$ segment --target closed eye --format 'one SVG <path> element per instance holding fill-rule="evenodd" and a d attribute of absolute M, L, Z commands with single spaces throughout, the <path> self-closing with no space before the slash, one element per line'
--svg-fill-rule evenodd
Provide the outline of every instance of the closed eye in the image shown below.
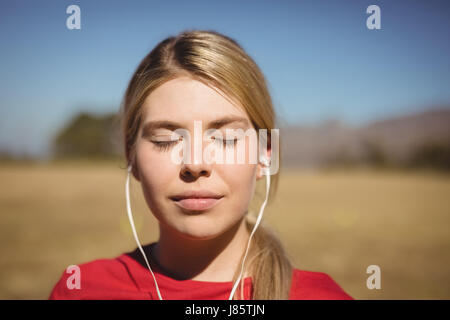
<path fill-rule="evenodd" d="M 162 151 L 166 151 L 180 141 L 181 140 L 175 140 L 173 141 L 151 141 L 158 149 Z M 224 139 L 217 138 L 213 138 L 216 143 L 220 145 L 222 145 L 226 147 L 229 147 L 233 145 L 235 146 L 238 140 L 237 138 L 228 140 Z"/>
<path fill-rule="evenodd" d="M 153 144 L 160 150 L 165 151 L 167 150 L 174 145 L 180 141 L 152 141 Z"/>
<path fill-rule="evenodd" d="M 214 138 L 215 142 L 219 144 L 224 144 L 222 145 L 227 146 L 236 145 L 236 144 L 238 140 L 237 138 L 235 139 L 227 140 L 218 138 Z"/>

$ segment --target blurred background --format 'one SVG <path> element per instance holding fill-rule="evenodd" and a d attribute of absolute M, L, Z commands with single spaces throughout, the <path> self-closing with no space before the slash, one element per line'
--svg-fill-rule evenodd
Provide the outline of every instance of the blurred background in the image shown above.
<path fill-rule="evenodd" d="M 216 30 L 237 40 L 259 65 L 268 81 L 279 119 L 280 137 L 282 141 L 281 177 L 278 196 L 265 212 L 265 220 L 280 236 L 297 268 L 328 273 L 347 292 L 357 299 L 450 299 L 450 236 L 448 231 L 450 219 L 450 8 L 448 1 L 364 1 L 271 1 L 259 0 L 237 1 L 6 1 L 0 3 L 0 238 L 0 299 L 47 299 L 52 288 L 67 266 L 102 258 L 112 258 L 135 248 L 126 213 L 124 187 L 126 175 L 117 114 L 127 83 L 141 59 L 162 39 L 186 29 Z M 131 199 L 140 238 L 146 243 L 159 239 L 157 224 L 145 203 L 138 182 L 133 181 Z M 366 8 L 374 3 L 381 9 L 381 29 L 368 29 Z M 375 264 L 381 268 L 381 289 L 368 289 L 366 268 Z M 74 3 L 80 7 L 81 29 L 68 29 L 66 8 Z M 251 205 L 259 206 L 263 195 L 258 192 Z"/>

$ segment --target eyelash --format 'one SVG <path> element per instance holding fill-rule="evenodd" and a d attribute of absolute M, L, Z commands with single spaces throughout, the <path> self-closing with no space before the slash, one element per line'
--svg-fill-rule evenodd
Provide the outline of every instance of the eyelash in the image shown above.
<path fill-rule="evenodd" d="M 178 141 L 152 141 L 157 148 L 163 151 L 165 151 L 169 149 L 173 144 L 177 142 Z"/>
<path fill-rule="evenodd" d="M 152 141 L 157 148 L 162 151 L 166 151 L 176 143 L 178 143 L 178 141 Z M 239 139 L 228 140 L 218 139 L 214 139 L 215 141 L 222 142 L 223 146 L 227 146 L 231 143 L 233 143 L 235 146 L 238 140 Z"/>

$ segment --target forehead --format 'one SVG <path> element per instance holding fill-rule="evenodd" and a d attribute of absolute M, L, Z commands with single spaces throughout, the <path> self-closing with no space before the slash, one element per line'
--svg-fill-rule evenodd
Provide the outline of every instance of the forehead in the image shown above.
<path fill-rule="evenodd" d="M 166 82 L 153 91 L 145 100 L 143 106 L 144 110 L 144 119 L 150 120 L 169 120 L 181 122 L 188 122 L 196 120 L 210 121 L 225 116 L 235 115 L 249 119 L 243 107 L 234 102 L 219 90 L 209 86 L 200 81 L 187 77 L 180 77 Z"/>

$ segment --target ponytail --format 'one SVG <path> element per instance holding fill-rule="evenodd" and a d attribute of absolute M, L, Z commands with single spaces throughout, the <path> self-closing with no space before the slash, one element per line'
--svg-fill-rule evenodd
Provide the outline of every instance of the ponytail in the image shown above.
<path fill-rule="evenodd" d="M 246 263 L 246 270 L 248 270 L 252 278 L 253 291 L 252 300 L 288 300 L 289 296 L 292 278 L 293 266 L 277 235 L 268 227 L 262 221 L 255 233 L 251 243 L 250 251 L 249 255 L 250 259 Z M 246 227 L 250 233 L 256 221 L 253 215 L 247 214 L 245 218 Z M 243 299 L 242 285 L 237 292 L 238 299 Z M 233 282 L 238 278 L 237 272 L 234 277 Z"/>

